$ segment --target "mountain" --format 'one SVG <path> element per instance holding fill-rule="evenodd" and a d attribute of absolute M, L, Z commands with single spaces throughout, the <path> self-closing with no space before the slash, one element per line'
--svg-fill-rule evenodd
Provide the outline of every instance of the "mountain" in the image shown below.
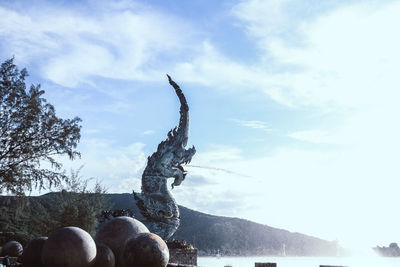
<path fill-rule="evenodd" d="M 224 255 L 282 255 L 282 249 L 284 245 L 287 256 L 336 256 L 337 250 L 337 243 L 327 241 L 313 237 L 298 233 L 293 233 L 288 231 L 267 226 L 242 219 L 211 215 L 199 212 L 180 206 L 181 220 L 181 224 L 177 231 L 172 238 L 179 240 L 185 240 L 198 248 L 200 255 L 215 255 L 218 250 Z M 142 221 L 144 220 L 140 213 L 131 194 L 106 194 L 114 209 L 132 209 L 136 218 Z"/>
<path fill-rule="evenodd" d="M 335 256 L 337 252 L 337 243 L 327 241 L 313 237 L 298 233 L 293 233 L 288 231 L 267 226 L 242 219 L 210 215 L 196 211 L 180 206 L 181 225 L 171 239 L 183 240 L 195 246 L 198 250 L 200 255 L 215 255 L 218 251 L 223 255 L 238 255 L 242 256 L 259 255 L 282 255 L 284 246 L 287 256 Z M 136 218 L 145 223 L 143 216 L 140 213 L 132 194 L 105 194 L 108 201 L 108 205 L 113 210 L 127 209 L 132 210 Z M 34 221 L 38 221 L 36 224 L 40 225 L 42 221 L 46 221 L 46 218 L 40 218 L 34 207 L 36 202 L 41 203 L 44 207 L 51 206 L 52 201 L 61 193 L 51 193 L 40 196 L 34 197 L 29 197 L 34 212 L 29 215 Z M 0 208 L 12 207 L 11 205 L 13 197 L 0 196 Z M 14 222 L 17 228 L 20 222 Z M 28 224 L 33 222 L 30 218 Z"/>

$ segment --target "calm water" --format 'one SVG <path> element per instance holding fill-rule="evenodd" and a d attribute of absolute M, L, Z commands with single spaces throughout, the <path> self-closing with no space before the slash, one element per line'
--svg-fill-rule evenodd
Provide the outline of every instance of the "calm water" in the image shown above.
<path fill-rule="evenodd" d="M 234 267 L 254 267 L 254 262 L 273 262 L 277 263 L 277 267 L 318 267 L 321 265 L 336 265 L 352 267 L 400 267 L 400 258 L 384 258 L 376 256 L 377 257 L 337 257 L 333 258 L 315 257 L 223 257 L 219 258 L 213 257 L 198 257 L 198 265 L 202 267 L 223 267 L 227 265 L 230 265 Z"/>

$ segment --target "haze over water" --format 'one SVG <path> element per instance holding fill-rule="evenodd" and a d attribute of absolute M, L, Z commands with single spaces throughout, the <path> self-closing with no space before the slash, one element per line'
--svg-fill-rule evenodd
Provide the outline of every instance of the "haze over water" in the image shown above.
<path fill-rule="evenodd" d="M 198 257 L 198 265 L 201 267 L 223 267 L 229 265 L 233 267 L 254 267 L 254 262 L 268 262 L 277 263 L 277 267 L 318 267 L 321 265 L 329 265 L 353 267 L 396 267 L 400 266 L 400 258 L 386 258 L 375 256 L 369 257 L 223 257 L 219 258 L 213 257 Z"/>

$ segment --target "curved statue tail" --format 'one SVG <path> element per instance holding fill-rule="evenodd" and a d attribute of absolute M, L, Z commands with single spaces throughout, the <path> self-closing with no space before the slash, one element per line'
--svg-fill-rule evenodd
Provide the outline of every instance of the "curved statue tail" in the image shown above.
<path fill-rule="evenodd" d="M 184 147 L 186 146 L 188 141 L 189 121 L 189 107 L 187 103 L 186 99 L 182 91 L 179 86 L 174 82 L 168 74 L 167 75 L 168 79 L 171 86 L 174 88 L 177 95 L 179 99 L 181 105 L 180 108 L 180 119 L 178 127 L 176 131 L 178 136 L 177 137 L 181 138 L 182 146 Z"/>

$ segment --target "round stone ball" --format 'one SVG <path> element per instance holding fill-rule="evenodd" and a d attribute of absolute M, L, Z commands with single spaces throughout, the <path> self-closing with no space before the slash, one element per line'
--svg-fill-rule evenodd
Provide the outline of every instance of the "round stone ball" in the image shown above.
<path fill-rule="evenodd" d="M 27 246 L 25 247 L 24 252 L 22 256 L 22 262 L 24 266 L 25 267 L 42 267 L 41 256 L 42 250 L 45 243 L 48 238 L 46 237 L 37 237 L 29 242 Z"/>
<path fill-rule="evenodd" d="M 139 221 L 130 217 L 124 216 L 120 216 L 108 221 L 101 226 L 97 232 L 94 240 L 98 243 L 102 243 L 108 246 L 113 252 L 115 256 L 115 266 L 121 267 L 124 266 L 123 251 L 125 247 L 125 244 L 129 238 L 141 233 L 148 233 L 149 231 L 145 225 Z"/>
<path fill-rule="evenodd" d="M 23 253 L 23 247 L 19 242 L 15 241 L 10 241 L 3 245 L 1 252 L 1 256 L 18 257 L 20 257 Z"/>
<path fill-rule="evenodd" d="M 115 265 L 115 258 L 114 254 L 110 248 L 104 244 L 100 243 L 98 243 L 97 245 L 96 243 L 97 253 L 95 267 L 114 267 Z"/>
<path fill-rule="evenodd" d="M 163 267 L 167 266 L 169 259 L 169 251 L 167 246 L 163 239 L 157 235 L 153 233 L 143 233 L 130 238 L 127 242 L 124 251 L 124 255 L 125 267 Z"/>
<path fill-rule="evenodd" d="M 91 267 L 95 265 L 96 249 L 96 245 L 89 233 L 77 227 L 64 227 L 58 229 L 49 236 L 43 247 L 41 258 L 44 267 Z"/>

